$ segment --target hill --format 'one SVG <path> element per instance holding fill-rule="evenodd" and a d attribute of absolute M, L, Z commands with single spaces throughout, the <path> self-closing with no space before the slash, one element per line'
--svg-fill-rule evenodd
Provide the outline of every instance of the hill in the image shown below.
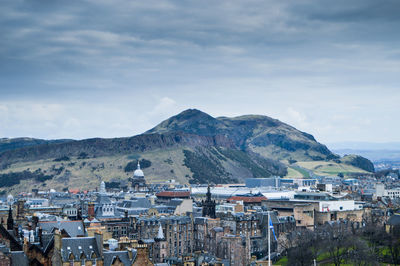
<path fill-rule="evenodd" d="M 325 145 L 318 143 L 312 135 L 298 130 L 293 127 L 273 118 L 267 116 L 253 115 L 242 116 L 231 118 L 223 117 L 215 118 L 207 114 L 195 109 L 189 109 L 164 121 L 145 133 L 157 133 L 161 134 L 169 132 L 184 132 L 204 136 L 209 136 L 222 135 L 233 141 L 237 148 L 244 151 L 251 151 L 259 154 L 264 157 L 273 158 L 279 160 L 299 160 L 303 161 L 312 160 L 321 160 L 338 158 L 338 156 L 332 153 Z"/>
<path fill-rule="evenodd" d="M 61 143 L 72 141 L 68 139 L 50 140 L 39 139 L 31 138 L 0 138 L 0 153 L 9 150 L 14 150 L 20 148 L 31 146 L 35 146 L 44 144 L 48 144 Z"/>
<path fill-rule="evenodd" d="M 128 177 L 132 175 L 132 166 L 137 159 L 147 161 L 145 172 L 147 182 L 157 182 L 170 179 L 176 179 L 182 183 L 216 183 L 241 182 L 250 177 L 268 177 L 274 175 L 284 176 L 288 174 L 287 165 L 297 162 L 327 161 L 340 158 L 323 145 L 319 143 L 310 135 L 270 117 L 250 115 L 231 118 L 223 117 L 215 118 L 198 110 L 189 109 L 164 121 L 143 134 L 131 137 L 106 139 L 98 138 L 81 140 L 39 141 L 23 145 L 15 145 L 0 152 L 0 191 L 28 191 L 33 188 L 51 187 L 57 189 L 64 189 L 68 187 L 94 189 L 103 180 L 115 184 L 127 185 Z M 294 165 L 289 168 L 291 174 L 306 172 Z"/>

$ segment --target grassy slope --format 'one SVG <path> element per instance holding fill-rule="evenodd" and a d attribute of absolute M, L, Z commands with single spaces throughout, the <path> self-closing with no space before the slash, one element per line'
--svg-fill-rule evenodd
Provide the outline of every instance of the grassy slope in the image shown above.
<path fill-rule="evenodd" d="M 151 161 L 152 165 L 144 170 L 146 181 L 150 183 L 163 180 L 174 179 L 182 183 L 187 183 L 187 176 L 191 176 L 190 170 L 183 165 L 183 154 L 181 150 L 159 150 L 157 151 L 149 152 L 138 154 L 133 154 L 126 156 L 120 156 L 102 157 L 86 159 L 78 159 L 75 157 L 69 161 L 57 162 L 50 160 L 44 160 L 32 162 L 16 164 L 5 170 L 0 171 L 0 173 L 15 172 L 20 172 L 26 170 L 34 171 L 40 168 L 43 171 L 50 172 L 51 167 L 64 167 L 63 171 L 52 179 L 45 182 L 46 185 L 40 184 L 31 180 L 23 180 L 20 184 L 10 188 L 0 188 L 0 190 L 6 190 L 13 193 L 25 191 L 30 192 L 32 188 L 39 188 L 41 189 L 52 188 L 60 190 L 66 187 L 72 188 L 91 189 L 98 187 L 101 180 L 108 181 L 125 181 L 134 173 L 125 173 L 124 168 L 126 164 L 136 158 L 143 158 Z"/>
<path fill-rule="evenodd" d="M 288 167 L 288 174 L 284 177 L 287 178 L 302 178 L 305 176 L 302 173 L 291 167 Z"/>
<path fill-rule="evenodd" d="M 9 169 L 0 170 L 0 173 L 17 172 L 28 170 L 32 172 L 40 168 L 42 173 L 48 175 L 54 175 L 57 171 L 53 169 L 64 169 L 56 174 L 53 178 L 42 183 L 37 182 L 34 180 L 23 180 L 18 184 L 12 187 L 1 187 L 0 191 L 4 191 L 13 193 L 20 192 L 29 192 L 34 188 L 44 190 L 48 188 L 53 188 L 59 191 L 66 188 L 93 189 L 99 186 L 102 180 L 108 182 L 112 181 L 126 183 L 133 173 L 125 173 L 124 168 L 130 161 L 138 159 L 145 159 L 151 161 L 151 167 L 143 169 L 147 183 L 165 181 L 173 178 L 182 184 L 188 184 L 189 179 L 191 179 L 195 173 L 185 165 L 185 156 L 181 147 L 166 149 L 160 149 L 148 152 L 126 155 L 108 156 L 84 159 L 80 159 L 71 156 L 69 161 L 64 161 L 56 162 L 52 159 L 48 160 L 42 160 L 31 162 L 12 164 Z M 204 170 L 213 169 L 213 166 L 220 167 L 226 175 L 215 177 L 213 182 L 221 183 L 228 182 L 241 182 L 246 178 L 255 176 L 262 177 L 266 177 L 270 175 L 267 170 L 263 169 L 261 164 L 259 165 L 253 161 L 243 152 L 234 150 L 206 149 L 203 154 L 198 151 L 194 154 L 206 156 L 208 164 L 201 166 L 207 169 L 196 168 L 198 174 L 201 178 L 205 174 Z M 211 174 L 218 174 L 214 170 Z M 184 148 L 191 150 L 188 146 Z"/>
<path fill-rule="evenodd" d="M 297 165 L 310 170 L 314 172 L 315 174 L 320 175 L 335 175 L 335 176 L 339 173 L 344 173 L 342 174 L 347 175 L 353 173 L 369 173 L 359 168 L 349 165 L 341 163 L 339 164 L 335 162 L 329 161 L 307 161 L 305 162 L 298 162 L 296 163 Z"/>

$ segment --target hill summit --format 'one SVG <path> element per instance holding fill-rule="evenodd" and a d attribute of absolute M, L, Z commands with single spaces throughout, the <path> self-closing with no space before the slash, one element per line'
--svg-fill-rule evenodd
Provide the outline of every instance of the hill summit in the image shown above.
<path fill-rule="evenodd" d="M 230 118 L 226 117 L 221 117 L 215 118 L 203 112 L 196 109 L 189 109 L 162 122 L 158 125 L 144 134 L 156 133 L 161 134 L 175 132 L 182 132 L 204 136 L 213 136 L 220 135 L 232 140 L 236 147 L 244 151 L 251 151 L 272 159 L 279 160 L 302 160 L 300 161 L 333 159 L 338 157 L 329 150 L 325 145 L 318 143 L 312 135 L 298 130 L 276 119 L 271 118 L 267 116 L 255 115 L 248 115 Z"/>
<path fill-rule="evenodd" d="M 145 133 L 131 137 L 106 139 L 98 138 L 79 140 L 34 140 L 25 138 L 13 139 L 2 139 L 3 146 L 0 152 L 0 191 L 28 191 L 33 188 L 47 188 L 64 189 L 71 188 L 93 189 L 103 180 L 110 185 L 123 187 L 128 185 L 128 181 L 138 160 L 144 163 L 143 168 L 147 182 L 157 182 L 174 179 L 182 183 L 226 183 L 243 182 L 247 178 L 269 177 L 275 175 L 282 176 L 307 177 L 309 172 L 306 168 L 332 172 L 332 166 L 342 172 L 362 172 L 373 171 L 373 165 L 367 160 L 357 157 L 349 157 L 342 161 L 324 145 L 316 141 L 314 137 L 276 119 L 259 115 L 249 115 L 234 117 L 214 117 L 195 109 L 189 109 L 167 119 Z M 365 168 L 359 170 L 358 165 Z"/>

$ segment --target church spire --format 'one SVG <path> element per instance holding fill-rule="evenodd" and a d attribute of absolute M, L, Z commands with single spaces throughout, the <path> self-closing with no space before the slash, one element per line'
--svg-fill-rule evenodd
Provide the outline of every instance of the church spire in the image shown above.
<path fill-rule="evenodd" d="M 13 218 L 11 205 L 10 204 L 9 211 L 7 221 L 7 230 L 13 230 L 14 224 L 14 222 Z"/>
<path fill-rule="evenodd" d="M 207 192 L 206 197 L 207 197 L 207 201 L 211 201 L 211 198 L 210 185 L 208 184 Z"/>
<path fill-rule="evenodd" d="M 206 196 L 206 200 L 205 201 L 204 200 L 202 206 L 203 204 L 202 216 L 205 217 L 216 218 L 215 208 L 216 204 L 215 201 L 213 201 L 211 196 L 210 185 L 208 185 Z"/>
<path fill-rule="evenodd" d="M 163 230 L 161 225 L 160 223 L 159 228 L 157 236 L 157 239 L 164 239 L 164 237 Z"/>

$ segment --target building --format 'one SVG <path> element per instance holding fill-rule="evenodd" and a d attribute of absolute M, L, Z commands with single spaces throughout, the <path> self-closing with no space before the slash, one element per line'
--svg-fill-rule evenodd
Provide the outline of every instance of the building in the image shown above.
<path fill-rule="evenodd" d="M 216 218 L 215 209 L 216 204 L 214 200 L 211 199 L 211 196 L 210 187 L 208 186 L 206 197 L 206 200 L 202 201 L 202 205 L 203 209 L 202 212 L 202 216 L 205 217 Z"/>
<path fill-rule="evenodd" d="M 161 225 L 166 245 L 165 246 L 167 257 L 180 257 L 185 254 L 193 252 L 193 225 L 191 217 L 187 216 L 160 216 L 162 217 L 153 216 L 151 217 L 139 217 L 136 223 L 136 227 L 138 234 L 138 238 L 146 243 L 150 243 L 161 236 L 160 231 L 160 225 Z"/>
<path fill-rule="evenodd" d="M 255 207 L 256 206 L 261 206 L 262 201 L 267 200 L 267 199 L 263 194 L 259 193 L 255 194 L 250 193 L 246 194 L 234 196 L 233 196 L 227 199 L 228 204 L 229 203 L 233 203 L 242 202 L 245 207 L 250 209 Z"/>
<path fill-rule="evenodd" d="M 352 200 L 343 200 L 335 198 L 326 193 L 314 192 L 299 192 L 294 195 L 294 199 L 268 200 L 262 202 L 262 205 L 268 209 L 277 211 L 279 216 L 293 216 L 296 221 L 296 226 L 301 227 L 305 227 L 311 229 L 315 227 L 315 225 L 321 225 L 326 222 L 342 220 L 357 222 L 361 223 L 365 214 L 367 215 L 368 210 L 363 208 L 363 204 Z"/>
<path fill-rule="evenodd" d="M 137 168 L 134 172 L 133 176 L 131 180 L 131 186 L 133 191 L 136 192 L 141 192 L 146 191 L 148 190 L 144 175 L 143 171 L 140 168 L 140 164 L 138 160 Z"/>
<path fill-rule="evenodd" d="M 172 191 L 163 191 L 156 194 L 157 200 L 159 203 L 163 203 L 168 202 L 172 199 L 190 199 L 190 191 L 184 190 L 174 190 Z"/>

